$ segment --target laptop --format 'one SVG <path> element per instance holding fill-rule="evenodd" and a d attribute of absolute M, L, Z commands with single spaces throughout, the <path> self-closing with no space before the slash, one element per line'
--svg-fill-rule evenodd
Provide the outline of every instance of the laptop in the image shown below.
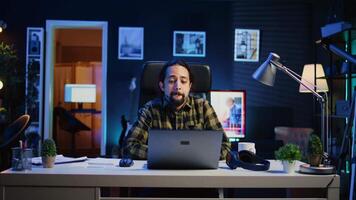
<path fill-rule="evenodd" d="M 149 130 L 148 144 L 147 167 L 150 169 L 214 169 L 218 168 L 222 141 L 223 131 L 205 130 Z"/>

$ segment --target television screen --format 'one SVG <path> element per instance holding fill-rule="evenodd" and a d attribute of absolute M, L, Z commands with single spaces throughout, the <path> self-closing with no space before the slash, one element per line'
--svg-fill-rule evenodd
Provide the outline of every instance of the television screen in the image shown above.
<path fill-rule="evenodd" d="M 246 133 L 246 98 L 245 91 L 236 91 L 238 90 L 230 91 L 217 90 L 215 91 L 211 91 L 211 103 L 218 117 L 219 121 L 220 121 L 227 136 L 231 141 L 235 141 L 240 138 L 244 138 Z"/>
<path fill-rule="evenodd" d="M 96 85 L 94 84 L 65 84 L 65 102 L 71 102 L 88 103 L 92 103 L 96 102 Z"/>

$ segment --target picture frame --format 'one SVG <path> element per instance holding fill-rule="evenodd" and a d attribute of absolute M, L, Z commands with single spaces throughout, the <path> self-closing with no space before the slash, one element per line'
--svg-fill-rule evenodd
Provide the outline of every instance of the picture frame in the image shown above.
<path fill-rule="evenodd" d="M 39 28 L 29 27 L 27 30 L 27 55 L 30 56 L 34 56 L 38 57 L 43 54 L 41 50 L 42 43 L 43 37 L 43 29 Z"/>
<path fill-rule="evenodd" d="M 260 30 L 256 29 L 235 29 L 234 51 L 234 61 L 249 62 L 258 62 L 259 60 L 259 56 Z"/>
<path fill-rule="evenodd" d="M 42 96 L 41 91 L 42 85 L 41 81 L 43 72 L 43 66 L 44 44 L 43 40 L 44 36 L 44 29 L 41 27 L 27 27 L 26 41 L 26 73 L 25 94 L 26 98 L 25 103 L 25 107 L 26 113 L 30 114 L 31 118 L 32 124 L 38 123 L 40 121 L 39 117 L 41 110 L 41 106 L 42 102 L 40 98 Z"/>
<path fill-rule="evenodd" d="M 40 135 L 40 129 L 42 121 L 40 114 L 42 111 L 43 105 L 43 101 L 41 100 L 43 85 L 43 79 L 44 69 L 43 65 L 44 51 L 44 28 L 40 27 L 27 27 L 26 36 L 26 57 L 25 94 L 25 112 L 31 116 L 31 123 L 26 131 L 28 133 L 32 132 L 36 132 Z"/>
<path fill-rule="evenodd" d="M 205 57 L 206 47 L 206 33 L 202 31 L 174 31 L 173 36 L 173 56 L 190 57 Z"/>
<path fill-rule="evenodd" d="M 242 90 L 214 90 L 210 92 L 210 100 L 211 104 L 214 109 L 221 124 L 228 138 L 231 140 L 238 138 L 246 138 L 246 92 Z"/>
<path fill-rule="evenodd" d="M 118 42 L 118 59 L 127 60 L 143 60 L 144 52 L 144 28 L 142 27 L 119 27 L 118 30 L 119 39 Z"/>

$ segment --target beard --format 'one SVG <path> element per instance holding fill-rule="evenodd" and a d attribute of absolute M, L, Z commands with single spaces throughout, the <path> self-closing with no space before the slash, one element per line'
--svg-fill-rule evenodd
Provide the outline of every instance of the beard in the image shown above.
<path fill-rule="evenodd" d="M 176 108 L 184 104 L 186 99 L 186 97 L 184 93 L 176 92 L 171 92 L 169 96 L 169 101 L 172 107 Z M 182 97 L 178 99 L 177 97 Z"/>

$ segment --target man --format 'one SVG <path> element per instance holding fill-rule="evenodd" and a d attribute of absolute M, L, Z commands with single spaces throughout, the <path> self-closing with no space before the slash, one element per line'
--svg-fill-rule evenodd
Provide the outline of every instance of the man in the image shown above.
<path fill-rule="evenodd" d="M 148 133 L 149 129 L 168 129 L 172 130 L 185 129 L 210 130 L 222 130 L 222 126 L 218 120 L 215 112 L 210 104 L 206 100 L 193 97 L 189 95 L 193 81 L 193 77 L 189 66 L 182 60 L 167 62 L 162 69 L 159 76 L 159 87 L 163 95 L 145 104 L 139 111 L 138 118 L 129 131 L 126 141 L 125 153 L 133 159 L 147 159 L 147 149 Z M 229 142 L 225 134 L 224 134 L 222 142 L 221 154 L 220 159 L 225 159 L 227 153 L 230 149 L 231 144 Z"/>
<path fill-rule="evenodd" d="M 234 99 L 231 97 L 229 97 L 226 101 L 226 105 L 228 109 L 226 111 L 224 114 L 222 121 L 223 121 L 224 127 L 234 128 L 241 127 L 241 106 L 238 106 L 238 104 L 236 104 Z"/>

